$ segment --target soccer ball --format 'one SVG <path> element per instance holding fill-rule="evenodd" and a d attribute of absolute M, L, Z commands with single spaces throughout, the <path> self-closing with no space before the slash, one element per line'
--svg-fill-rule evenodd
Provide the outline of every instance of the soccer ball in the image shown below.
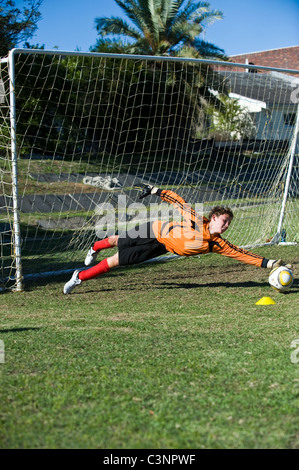
<path fill-rule="evenodd" d="M 280 292 L 284 292 L 288 290 L 292 285 L 294 280 L 294 277 L 292 271 L 288 268 L 284 266 L 281 266 L 274 269 L 270 272 L 269 279 L 269 283 L 271 287 Z"/>

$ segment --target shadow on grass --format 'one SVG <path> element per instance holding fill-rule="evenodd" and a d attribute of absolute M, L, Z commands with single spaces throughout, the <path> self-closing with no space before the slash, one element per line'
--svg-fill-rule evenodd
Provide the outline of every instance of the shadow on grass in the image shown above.
<path fill-rule="evenodd" d="M 165 280 L 154 279 L 149 283 L 147 275 L 145 281 L 140 287 L 140 282 L 133 281 L 130 277 L 130 269 L 138 270 L 142 278 L 142 271 L 146 269 L 148 263 L 143 263 L 139 265 L 120 267 L 98 278 L 99 282 L 98 288 L 90 288 L 88 281 L 81 285 L 80 289 L 76 290 L 72 295 L 92 294 L 101 292 L 130 291 L 134 291 L 160 289 L 191 289 L 208 288 L 212 289 L 223 288 L 229 289 L 240 288 L 260 288 L 269 287 L 267 280 L 256 281 L 248 280 L 242 280 L 229 282 L 225 281 L 221 281 L 221 277 L 229 274 L 232 278 L 238 276 L 235 266 L 222 268 L 221 275 L 217 273 L 218 282 L 211 280 L 216 276 L 213 270 L 214 266 L 210 266 L 210 272 L 205 273 L 206 282 L 197 283 L 195 282 L 185 282 L 182 278 L 189 279 L 189 274 L 176 273 L 171 275 L 172 279 L 167 280 L 167 272 Z M 82 264 L 71 262 L 66 265 L 61 262 L 61 268 L 66 268 L 66 272 L 51 272 L 49 276 L 25 279 L 25 291 L 33 291 L 38 286 L 50 286 L 53 282 L 64 283 L 68 281 L 75 269 L 88 269 Z M 291 289 L 282 295 L 289 295 L 299 292 L 299 283 L 296 278 Z M 115 277 L 115 285 L 110 287 L 111 281 Z M 123 283 L 121 278 L 128 278 L 128 282 Z M 156 263 L 167 266 L 163 261 Z M 108 286 L 104 279 L 109 281 Z M 248 273 L 248 277 L 252 274 Z"/>
<path fill-rule="evenodd" d="M 242 281 L 244 282 L 238 281 L 240 282 L 229 282 L 231 283 L 223 282 L 218 282 L 194 283 L 174 283 L 176 282 L 166 283 L 162 287 L 156 286 L 156 288 L 177 289 L 205 288 L 217 288 L 222 287 L 230 289 L 231 288 L 244 288 L 261 287 L 265 287 L 270 285 L 266 282 Z"/>
<path fill-rule="evenodd" d="M 139 285 L 132 285 L 123 287 L 117 286 L 117 291 L 130 291 L 151 290 L 155 289 L 159 290 L 172 289 L 190 289 L 209 288 L 213 289 L 222 288 L 232 289 L 237 288 L 253 288 L 269 287 L 269 284 L 266 282 L 259 282 L 248 281 L 244 282 L 234 282 L 228 283 L 224 282 L 204 283 L 201 284 L 197 283 L 180 283 L 174 282 L 168 283 L 147 285 L 143 285 L 141 289 Z M 80 290 L 75 291 L 71 294 L 94 294 L 97 292 L 115 292 L 115 288 L 111 287 L 103 287 L 103 285 L 99 285 L 99 289 L 87 289 L 79 291 Z M 299 289 L 292 289 L 291 291 L 284 293 L 284 295 L 293 293 L 299 291 Z"/>
<path fill-rule="evenodd" d="M 42 328 L 38 327 L 26 327 L 24 328 L 18 328 L 4 329 L 0 329 L 0 334 L 5 333 L 20 332 L 32 330 L 39 330 Z"/>

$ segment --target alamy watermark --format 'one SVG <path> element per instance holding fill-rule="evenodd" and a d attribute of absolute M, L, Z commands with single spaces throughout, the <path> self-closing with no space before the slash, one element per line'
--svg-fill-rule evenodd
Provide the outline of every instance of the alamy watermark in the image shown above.
<path fill-rule="evenodd" d="M 197 203 L 191 207 L 188 203 L 181 204 L 178 202 L 171 206 L 166 203 L 153 203 L 146 205 L 141 202 L 128 203 L 128 199 L 126 195 L 119 195 L 116 206 L 109 202 L 105 202 L 96 206 L 95 211 L 96 220 L 95 227 L 96 236 L 100 238 L 113 235 L 117 232 L 120 237 L 125 237 L 128 231 L 130 232 L 130 238 L 146 238 L 150 237 L 148 223 L 156 221 L 166 224 L 170 222 L 174 222 L 171 232 L 171 237 L 179 238 L 183 237 L 193 239 L 196 233 L 188 230 L 186 225 L 181 224 L 181 219 L 193 221 L 197 224 L 197 235 L 203 231 L 198 225 L 203 223 L 202 217 L 203 213 L 203 203 Z M 166 238 L 170 234 L 165 233 Z"/>
<path fill-rule="evenodd" d="M 4 341 L 0 340 L 0 364 L 5 362 L 5 350 Z"/>
<path fill-rule="evenodd" d="M 291 94 L 291 102 L 295 104 L 298 104 L 299 102 L 299 87 L 295 88 Z"/>
<path fill-rule="evenodd" d="M 291 353 L 291 361 L 294 365 L 295 364 L 299 363 L 299 339 L 296 339 L 292 341 L 290 346 L 292 349 L 295 348 Z"/>

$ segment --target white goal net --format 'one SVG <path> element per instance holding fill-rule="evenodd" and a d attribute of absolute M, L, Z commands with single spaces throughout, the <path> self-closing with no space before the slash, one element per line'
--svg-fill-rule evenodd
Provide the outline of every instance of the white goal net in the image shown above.
<path fill-rule="evenodd" d="M 104 54 L 15 49 L 0 64 L 0 168 L 1 288 L 23 288 L 23 279 L 39 274 L 64 272 L 81 266 L 87 248 L 97 239 L 122 230 L 153 217 L 163 216 L 163 206 L 154 196 L 138 201 L 139 189 L 145 183 L 173 190 L 191 204 L 202 204 L 204 216 L 214 205 L 226 205 L 233 209 L 235 217 L 226 237 L 234 243 L 246 247 L 270 243 L 299 241 L 298 140 L 299 72 L 233 64 L 213 61 Z"/>

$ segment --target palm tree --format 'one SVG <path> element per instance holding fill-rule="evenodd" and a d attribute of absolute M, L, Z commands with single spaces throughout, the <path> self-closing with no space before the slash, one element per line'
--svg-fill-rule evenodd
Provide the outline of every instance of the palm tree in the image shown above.
<path fill-rule="evenodd" d="M 121 81 L 123 88 L 118 94 L 118 100 L 124 99 L 126 103 L 119 103 L 119 109 L 131 114 L 120 119 L 120 113 L 111 129 L 115 132 L 121 122 L 120 140 L 118 143 L 113 136 L 109 140 L 120 147 L 113 151 L 118 153 L 122 151 L 121 144 L 131 154 L 138 150 L 138 145 L 150 153 L 159 149 L 163 155 L 165 141 L 167 143 L 166 148 L 171 148 L 174 156 L 183 149 L 190 149 L 197 136 L 206 135 L 206 131 L 210 124 L 210 115 L 206 112 L 212 107 L 216 109 L 222 106 L 220 100 L 216 99 L 210 89 L 216 90 L 221 94 L 227 93 L 222 79 L 210 65 L 203 63 L 186 63 L 156 60 L 157 62 L 143 61 L 135 64 L 139 71 L 138 82 L 134 77 L 130 80 L 128 75 Z M 205 27 L 223 16 L 219 10 L 210 10 L 210 3 L 191 0 L 115 0 L 124 12 L 130 22 L 118 17 L 102 17 L 95 20 L 99 38 L 93 52 L 116 52 L 143 55 L 197 58 L 225 58 L 223 50 L 201 39 L 200 35 L 204 32 Z M 130 68 L 125 68 L 119 63 L 118 75 L 131 72 Z M 123 42 L 124 50 L 121 46 L 121 38 L 127 38 Z M 128 142 L 132 147 L 128 148 Z"/>
<path fill-rule="evenodd" d="M 131 24 L 119 17 L 99 17 L 95 19 L 96 29 L 102 38 L 109 35 L 116 35 L 129 39 L 126 52 L 134 54 L 183 56 L 194 57 L 202 57 L 225 58 L 224 50 L 204 41 L 200 37 L 208 24 L 223 18 L 222 12 L 218 10 L 210 10 L 210 3 L 191 0 L 115 0 L 129 19 Z"/>

